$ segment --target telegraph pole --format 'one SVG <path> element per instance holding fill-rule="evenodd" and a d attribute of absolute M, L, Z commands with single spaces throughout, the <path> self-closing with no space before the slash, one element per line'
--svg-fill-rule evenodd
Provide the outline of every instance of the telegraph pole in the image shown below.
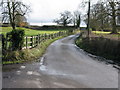
<path fill-rule="evenodd" d="M 89 0 L 88 7 L 88 24 L 87 24 L 88 36 L 89 38 L 90 30 L 90 0 Z"/>

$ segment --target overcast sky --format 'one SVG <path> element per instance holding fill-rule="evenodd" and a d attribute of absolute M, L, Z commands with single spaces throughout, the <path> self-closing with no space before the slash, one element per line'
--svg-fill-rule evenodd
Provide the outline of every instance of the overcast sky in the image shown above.
<path fill-rule="evenodd" d="M 25 2 L 26 4 L 31 6 L 31 11 L 33 11 L 29 13 L 28 20 L 30 23 L 39 23 L 49 21 L 53 21 L 53 19 L 58 18 L 60 13 L 65 11 L 66 10 L 73 12 L 74 11 L 79 9 L 80 10 L 79 6 L 80 4 L 83 0 L 23 0 L 24 4 Z M 85 9 L 81 10 L 83 12 L 86 10 L 83 10 Z M 92 0 L 95 1 L 97 0 Z"/>

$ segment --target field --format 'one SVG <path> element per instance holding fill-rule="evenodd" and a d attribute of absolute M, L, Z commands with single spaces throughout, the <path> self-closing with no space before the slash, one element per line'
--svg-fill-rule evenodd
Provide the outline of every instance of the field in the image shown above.
<path fill-rule="evenodd" d="M 120 40 L 120 31 L 119 34 L 110 34 L 110 32 L 97 31 L 92 31 L 92 34 L 89 36 L 94 37 L 101 37 L 102 35 L 102 37 L 114 40 Z"/>
<path fill-rule="evenodd" d="M 110 34 L 110 32 L 98 31 L 92 31 L 93 33 L 98 34 Z"/>
<path fill-rule="evenodd" d="M 20 29 L 25 30 L 25 36 L 31 36 L 41 34 L 45 34 L 46 33 L 47 34 L 56 33 L 60 31 L 65 31 L 63 30 L 58 29 L 60 30 L 36 30 L 24 28 L 17 27 L 16 29 Z M 0 34 L 6 34 L 8 32 L 12 31 L 12 28 L 10 27 L 2 27 L 2 32 L 1 30 Z"/>

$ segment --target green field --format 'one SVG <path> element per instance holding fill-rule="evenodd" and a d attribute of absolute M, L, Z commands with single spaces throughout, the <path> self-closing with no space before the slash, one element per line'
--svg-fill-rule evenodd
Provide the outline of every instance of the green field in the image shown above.
<path fill-rule="evenodd" d="M 102 37 L 114 40 L 120 40 L 120 31 L 119 34 L 110 34 L 111 32 L 98 31 L 91 31 L 94 33 L 90 35 L 93 37 L 97 36 L 98 38 L 98 36 L 101 37 L 102 35 Z"/>
<path fill-rule="evenodd" d="M 92 31 L 93 33 L 100 34 L 110 34 L 110 32 L 98 31 Z"/>
<path fill-rule="evenodd" d="M 93 33 L 100 34 L 110 34 L 112 32 L 108 32 L 100 31 L 92 31 Z M 120 32 L 119 31 L 119 33 L 120 33 Z"/>
<path fill-rule="evenodd" d="M 66 31 L 64 30 L 59 30 L 61 29 L 57 30 L 36 30 L 25 28 L 18 27 L 15 29 L 20 29 L 25 30 L 25 36 L 29 36 L 41 34 L 46 34 L 44 33 L 49 34 L 56 33 L 60 31 Z M 8 32 L 12 31 L 12 28 L 10 27 L 2 27 L 2 32 L 1 30 L 0 34 L 6 34 Z"/>

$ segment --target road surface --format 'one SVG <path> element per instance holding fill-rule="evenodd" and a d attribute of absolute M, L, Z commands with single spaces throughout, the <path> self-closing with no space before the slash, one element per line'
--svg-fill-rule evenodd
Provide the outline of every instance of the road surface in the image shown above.
<path fill-rule="evenodd" d="M 3 88 L 118 88 L 118 70 L 112 67 L 112 65 L 106 65 L 105 63 L 95 60 L 90 57 L 82 50 L 77 47 L 74 43 L 75 38 L 79 35 L 72 35 L 65 38 L 58 40 L 53 43 L 47 48 L 46 52 L 41 59 L 41 62 L 37 62 L 25 64 L 13 65 L 8 65 L 3 67 L 4 70 L 3 75 Z"/>

